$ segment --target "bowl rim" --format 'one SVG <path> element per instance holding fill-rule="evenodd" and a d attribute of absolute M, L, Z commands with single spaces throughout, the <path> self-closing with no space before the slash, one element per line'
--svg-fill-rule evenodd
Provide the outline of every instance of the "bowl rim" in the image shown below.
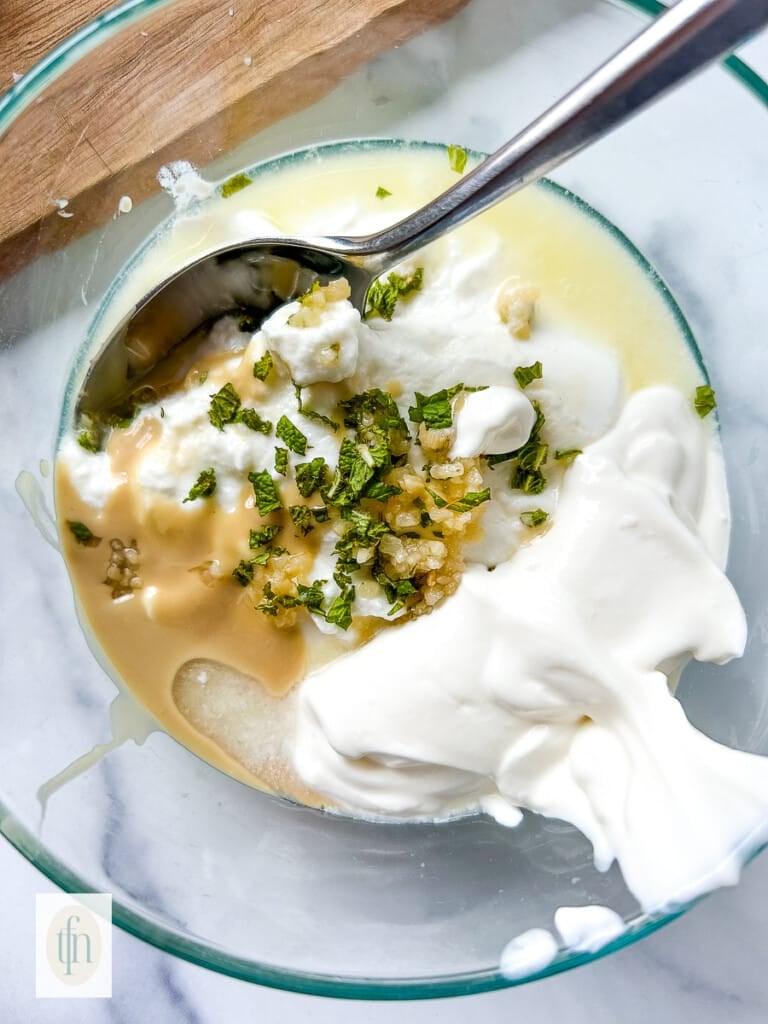
<path fill-rule="evenodd" d="M 594 953 L 561 949 L 551 963 L 542 969 L 515 979 L 504 976 L 497 967 L 464 974 L 434 975 L 427 978 L 372 978 L 324 975 L 259 964 L 178 933 L 113 899 L 112 924 L 165 952 L 224 975 L 278 989 L 310 995 L 363 1000 L 413 1000 L 475 994 L 515 986 L 554 975 L 600 959 L 629 946 L 682 916 L 706 895 L 668 912 L 641 917 L 617 938 Z M 171 5 L 176 0 L 126 0 L 88 23 L 53 49 L 0 96 L 0 136 L 29 104 L 63 71 L 118 30 L 163 7 Z M 89 882 L 49 853 L 36 837 L 16 820 L 11 810 L 0 801 L 0 832 L 28 861 L 63 891 L 74 894 L 92 892 Z M 768 109 L 768 84 L 749 64 L 732 54 L 719 64 Z M 667 5 L 659 0 L 609 0 L 619 6 L 651 18 L 663 12 Z M 620 230 L 578 198 L 572 197 L 601 220 L 644 264 L 648 262 Z M 657 284 L 674 310 L 676 303 L 660 277 Z M 748 862 L 760 853 L 764 846 L 752 852 Z M 279 156 L 263 161 L 272 164 Z"/>

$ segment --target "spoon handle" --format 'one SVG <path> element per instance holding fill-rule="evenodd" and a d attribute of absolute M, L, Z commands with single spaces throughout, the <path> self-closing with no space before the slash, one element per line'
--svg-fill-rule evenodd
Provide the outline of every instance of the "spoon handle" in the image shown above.
<path fill-rule="evenodd" d="M 367 255 L 366 267 L 377 273 L 537 179 L 621 123 L 682 80 L 725 53 L 768 22 L 768 0 L 680 0 L 581 83 L 466 176 L 427 205 L 384 231 L 369 236 L 338 240 L 348 255 Z"/>

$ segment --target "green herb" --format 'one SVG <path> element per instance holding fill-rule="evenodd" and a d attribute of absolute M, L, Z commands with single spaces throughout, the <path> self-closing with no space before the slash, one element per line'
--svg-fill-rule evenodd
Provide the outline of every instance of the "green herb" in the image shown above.
<path fill-rule="evenodd" d="M 305 417 L 314 420 L 321 422 L 330 427 L 335 433 L 339 428 L 339 424 L 327 416 L 305 406 L 302 400 L 302 386 L 292 382 L 293 384 L 298 406 L 298 412 Z"/>
<path fill-rule="evenodd" d="M 407 597 L 417 593 L 418 589 L 413 579 L 394 579 L 382 572 L 375 575 L 375 580 L 383 588 L 387 600 L 391 602 L 402 602 Z"/>
<path fill-rule="evenodd" d="M 571 448 L 567 449 L 555 450 L 554 455 L 554 459 L 557 461 L 568 461 L 572 460 L 582 453 L 582 449 L 576 448 Z"/>
<path fill-rule="evenodd" d="M 314 528 L 312 517 L 309 507 L 305 505 L 292 505 L 288 510 L 295 527 L 305 536 Z"/>
<path fill-rule="evenodd" d="M 525 494 L 535 495 L 540 494 L 548 485 L 540 468 L 546 463 L 549 449 L 548 445 L 540 440 L 540 434 L 545 422 L 545 418 L 538 403 L 534 401 L 532 404 L 536 413 L 536 418 L 528 439 L 521 448 L 507 453 L 487 456 L 487 463 L 492 468 L 505 461 L 517 460 L 510 477 L 510 486 L 514 489 L 521 489 Z"/>
<path fill-rule="evenodd" d="M 447 500 L 445 499 L 435 491 L 428 487 L 426 489 L 428 493 L 432 498 L 436 507 L 439 508 L 445 508 L 448 504 Z"/>
<path fill-rule="evenodd" d="M 458 393 L 464 389 L 464 385 L 460 383 L 448 389 L 443 389 L 432 395 L 426 396 L 415 392 L 416 405 L 408 409 L 409 418 L 414 422 L 423 423 L 427 429 L 446 429 L 452 427 L 452 400 Z"/>
<path fill-rule="evenodd" d="M 431 525 L 433 521 L 429 513 L 425 509 L 420 512 L 420 525 L 422 528 L 426 528 Z"/>
<path fill-rule="evenodd" d="M 326 483 L 328 472 L 327 464 L 322 457 L 317 457 L 306 463 L 297 464 L 295 468 L 296 484 L 301 496 L 307 498 L 313 493 L 320 490 Z"/>
<path fill-rule="evenodd" d="M 92 424 L 80 431 L 77 436 L 77 441 L 80 446 L 87 451 L 93 453 L 98 453 L 101 449 L 101 432 L 99 428 L 96 424 Z"/>
<path fill-rule="evenodd" d="M 248 478 L 253 486 L 259 513 L 264 516 L 282 507 L 279 493 L 275 483 L 267 470 L 262 470 L 258 472 L 248 472 Z"/>
<path fill-rule="evenodd" d="M 226 180 L 221 187 L 221 196 L 226 199 L 230 197 L 248 186 L 252 183 L 252 179 L 247 175 L 243 173 L 238 173 Z"/>
<path fill-rule="evenodd" d="M 204 371 L 200 372 L 197 381 L 198 386 L 205 384 L 207 380 L 209 375 L 209 370 Z"/>
<path fill-rule="evenodd" d="M 534 528 L 539 526 L 548 520 L 549 514 L 540 508 L 520 513 L 520 519 L 524 526 Z"/>
<path fill-rule="evenodd" d="M 276 431 L 276 436 L 285 443 L 290 450 L 299 455 L 305 455 L 307 448 L 307 437 L 283 414 L 277 424 Z"/>
<path fill-rule="evenodd" d="M 250 309 L 246 309 L 240 317 L 238 321 L 238 330 L 244 333 L 254 333 L 263 319 L 263 312 L 260 310 Z"/>
<path fill-rule="evenodd" d="M 248 586 L 253 581 L 255 570 L 255 561 L 251 559 L 249 560 L 241 560 L 237 567 L 232 571 L 232 575 L 242 587 Z"/>
<path fill-rule="evenodd" d="M 694 401 L 694 406 L 699 416 L 704 418 L 717 407 L 715 392 L 710 385 L 699 385 L 696 389 Z"/>
<path fill-rule="evenodd" d="M 83 546 L 94 547 L 98 546 L 101 542 L 101 538 L 94 535 L 88 526 L 82 522 L 76 521 L 66 520 L 66 524 L 77 542 Z"/>
<path fill-rule="evenodd" d="M 234 422 L 243 424 L 251 430 L 268 435 L 272 432 L 272 423 L 262 418 L 254 408 L 240 408 L 236 414 Z"/>
<path fill-rule="evenodd" d="M 463 172 L 466 166 L 468 154 L 466 149 L 457 145 L 450 145 L 447 147 L 450 169 L 460 174 Z"/>
<path fill-rule="evenodd" d="M 547 485 L 545 477 L 540 470 L 524 470 L 518 465 L 513 471 L 510 480 L 510 486 L 514 489 L 519 489 L 529 495 L 537 495 L 541 493 L 545 490 Z"/>
<path fill-rule="evenodd" d="M 520 388 L 525 389 L 528 385 L 534 381 L 542 378 L 542 365 L 540 361 L 536 361 L 535 363 L 529 366 L 518 366 L 514 371 L 515 378 Z"/>
<path fill-rule="evenodd" d="M 209 419 L 212 425 L 222 431 L 224 426 L 235 421 L 241 406 L 241 400 L 233 385 L 228 381 L 218 392 L 211 396 L 211 403 L 209 411 Z"/>
<path fill-rule="evenodd" d="M 139 406 L 135 404 L 123 415 L 116 412 L 111 413 L 105 417 L 107 425 L 116 429 L 127 429 L 134 421 L 139 411 Z M 161 414 L 164 414 L 161 409 Z"/>
<path fill-rule="evenodd" d="M 251 529 L 249 537 L 249 547 L 252 549 L 263 547 L 271 543 L 280 531 L 281 527 L 276 525 L 268 525 L 256 530 Z"/>
<path fill-rule="evenodd" d="M 255 607 L 266 614 L 273 616 L 277 615 L 279 607 L 286 607 L 286 603 L 275 595 L 270 583 L 267 581 L 264 585 L 262 593 L 263 593 L 264 600 Z"/>
<path fill-rule="evenodd" d="M 342 589 L 341 593 L 334 598 L 325 614 L 326 621 L 337 625 L 344 630 L 348 629 L 352 621 L 351 607 L 355 597 L 355 587 L 350 585 Z"/>
<path fill-rule="evenodd" d="M 310 287 L 303 293 L 297 297 L 297 301 L 302 305 L 306 305 L 310 297 L 311 296 L 320 290 L 321 286 L 319 279 L 315 278 Z"/>
<path fill-rule="evenodd" d="M 341 443 L 338 462 L 330 485 L 323 495 L 326 502 L 340 507 L 350 506 L 358 501 L 364 488 L 374 474 L 374 467 L 361 453 L 360 447 L 351 438 L 345 438 Z"/>
<path fill-rule="evenodd" d="M 330 519 L 330 514 L 329 509 L 325 506 L 318 506 L 316 507 L 312 507 L 310 510 L 317 523 L 327 523 Z"/>
<path fill-rule="evenodd" d="M 309 586 L 299 583 L 297 586 L 297 596 L 299 603 L 312 611 L 319 611 L 321 607 L 324 595 L 322 588 L 327 581 L 325 580 L 316 580 Z"/>
<path fill-rule="evenodd" d="M 377 198 L 383 199 L 392 195 L 391 191 L 390 191 L 382 186 L 378 186 L 375 194 Z"/>
<path fill-rule="evenodd" d="M 285 609 L 298 607 L 305 603 L 299 595 L 289 594 L 276 595 L 273 590 L 270 583 L 268 581 L 263 588 L 264 599 L 256 608 L 269 615 L 276 616 L 281 608 Z M 317 581 L 321 583 L 325 581 Z"/>
<path fill-rule="evenodd" d="M 165 418 L 165 412 L 163 407 L 161 405 L 160 410 L 160 416 L 161 418 Z"/>
<path fill-rule="evenodd" d="M 377 546 L 383 536 L 392 532 L 390 527 L 385 521 L 377 519 L 353 508 L 348 515 L 350 526 L 337 542 L 334 549 L 335 553 L 345 557 L 354 556 L 360 550 L 369 550 Z"/>
<path fill-rule="evenodd" d="M 253 373 L 254 377 L 264 382 L 271 372 L 274 366 L 273 358 L 270 351 L 266 351 L 259 359 L 254 362 L 253 369 Z"/>
<path fill-rule="evenodd" d="M 397 431 L 402 434 L 405 440 L 410 438 L 409 430 L 392 395 L 378 388 L 373 388 L 339 403 L 344 415 L 344 425 L 359 431 L 370 424 L 382 429 Z"/>
<path fill-rule="evenodd" d="M 482 491 L 476 492 L 468 492 L 460 499 L 447 505 L 448 510 L 458 512 L 464 512 L 469 511 L 490 500 L 491 495 L 488 487 Z"/>
<path fill-rule="evenodd" d="M 275 450 L 274 465 L 276 472 L 283 476 L 286 476 L 288 471 L 288 450 L 278 446 Z"/>
<path fill-rule="evenodd" d="M 362 493 L 362 497 L 373 500 L 381 501 L 385 501 L 392 497 L 402 493 L 402 488 L 396 485 L 385 483 L 379 480 L 372 480 L 365 488 Z"/>
<path fill-rule="evenodd" d="M 391 321 L 398 300 L 420 290 L 423 284 L 423 267 L 417 267 L 411 275 L 401 275 L 394 272 L 390 273 L 385 282 L 380 279 L 373 282 L 368 292 L 366 308 L 364 319 L 377 315 L 387 321 Z"/>
<path fill-rule="evenodd" d="M 211 466 L 208 469 L 202 470 L 198 476 L 197 480 L 190 490 L 188 496 L 182 501 L 184 503 L 198 499 L 210 497 L 215 493 L 217 485 L 215 471 Z"/>

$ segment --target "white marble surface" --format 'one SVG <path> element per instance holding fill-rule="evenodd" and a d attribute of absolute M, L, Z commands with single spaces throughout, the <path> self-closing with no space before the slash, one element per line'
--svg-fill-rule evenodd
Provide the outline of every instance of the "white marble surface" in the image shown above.
<path fill-rule="evenodd" d="M 55 889 L 8 844 L 0 840 L 0 875 L 2 890 L 2 928 L 0 932 L 0 1020 L 5 1024 L 52 1022 L 168 1021 L 206 1024 L 219 1021 L 357 1022 L 362 1014 L 373 1023 L 403 1018 L 410 1024 L 439 1020 L 445 1024 L 478 1018 L 490 1022 L 511 1020 L 638 1024 L 674 1024 L 694 1018 L 700 1024 L 762 1024 L 768 1017 L 768 975 L 765 967 L 768 933 L 768 854 L 749 867 L 739 888 L 713 894 L 681 920 L 627 950 L 584 968 L 521 988 L 459 999 L 395 1005 L 332 1001 L 268 990 L 226 978 L 170 957 L 117 930 L 114 936 L 114 994 L 112 1000 L 36 1000 L 34 996 L 34 894 Z M 745 48 L 744 57 L 768 76 L 768 33 Z"/>

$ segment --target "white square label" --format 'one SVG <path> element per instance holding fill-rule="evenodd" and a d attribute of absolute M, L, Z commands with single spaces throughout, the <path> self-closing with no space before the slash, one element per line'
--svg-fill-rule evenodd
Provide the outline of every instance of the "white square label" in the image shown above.
<path fill-rule="evenodd" d="M 81 894 L 49 893 L 36 895 L 36 997 L 41 998 L 63 997 L 70 998 L 103 998 L 112 996 L 112 926 L 111 921 L 112 895 L 87 893 Z"/>

